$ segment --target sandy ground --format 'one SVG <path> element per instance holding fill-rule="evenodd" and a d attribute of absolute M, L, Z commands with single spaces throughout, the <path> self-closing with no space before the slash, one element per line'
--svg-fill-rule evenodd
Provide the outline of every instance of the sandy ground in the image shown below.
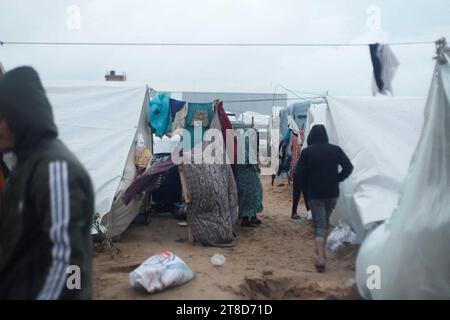
<path fill-rule="evenodd" d="M 314 266 L 314 246 L 311 222 L 300 223 L 290 219 L 292 188 L 283 181 L 286 185 L 271 187 L 270 176 L 262 176 L 264 191 L 264 212 L 259 216 L 264 223 L 256 228 L 248 229 L 237 226 L 236 231 L 239 237 L 237 246 L 230 248 L 218 248 L 204 247 L 198 244 L 192 246 L 187 241 L 187 228 L 179 227 L 176 219 L 165 217 L 153 216 L 150 225 L 134 223 L 123 235 L 119 242 L 115 242 L 115 252 L 105 252 L 96 254 L 94 261 L 94 299 L 351 299 L 358 298 L 355 288 L 347 284 L 354 276 L 354 264 L 357 248 L 348 248 L 339 253 L 327 252 L 327 272 L 323 274 L 316 273 Z M 163 251 L 171 251 L 185 261 L 195 273 L 195 278 L 188 283 L 159 293 L 150 295 L 141 290 L 133 289 L 129 282 L 129 273 L 149 257 Z M 212 265 L 211 258 L 214 253 L 223 254 L 226 258 L 225 264 L 219 267 Z M 306 211 L 303 205 L 300 214 Z"/>

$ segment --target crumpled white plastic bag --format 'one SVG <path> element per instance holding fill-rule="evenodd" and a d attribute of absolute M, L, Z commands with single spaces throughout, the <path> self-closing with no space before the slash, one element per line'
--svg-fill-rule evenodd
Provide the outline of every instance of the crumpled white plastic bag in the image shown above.
<path fill-rule="evenodd" d="M 195 275 L 194 273 L 184 261 L 172 253 L 173 252 L 166 251 L 151 257 L 148 259 L 136 269 L 130 273 L 130 282 L 133 287 L 139 284 L 146 289 L 148 293 L 153 293 L 161 291 L 171 287 L 181 285 L 193 279 Z"/>
<path fill-rule="evenodd" d="M 327 239 L 327 246 L 329 250 L 333 251 L 337 251 L 344 247 L 346 243 L 351 244 L 357 244 L 357 237 L 356 233 L 352 231 L 350 227 L 342 221 L 339 221 L 338 226 L 336 226 L 330 234 Z"/>

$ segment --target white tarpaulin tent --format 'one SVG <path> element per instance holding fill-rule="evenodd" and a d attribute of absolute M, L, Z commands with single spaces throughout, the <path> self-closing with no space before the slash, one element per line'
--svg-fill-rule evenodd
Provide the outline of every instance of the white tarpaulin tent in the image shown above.
<path fill-rule="evenodd" d="M 335 224 L 341 219 L 357 232 L 359 242 L 363 239 L 365 232 L 373 226 L 375 222 L 382 221 L 389 217 L 398 200 L 401 183 L 406 175 L 408 166 L 419 137 L 423 122 L 424 98 L 364 97 L 327 97 L 327 104 L 312 105 L 308 113 L 307 128 L 307 134 L 313 124 L 325 124 L 331 143 L 339 145 L 349 157 L 355 168 L 350 178 L 340 185 L 341 194 L 332 217 L 332 223 Z"/>
<path fill-rule="evenodd" d="M 398 207 L 392 212 L 392 217 L 369 234 L 361 246 L 356 263 L 356 278 L 359 291 L 364 298 L 383 299 L 450 299 L 450 256 L 449 252 L 450 236 L 450 65 L 446 63 L 438 63 L 432 81 L 425 112 L 425 123 L 402 189 Z"/>
<path fill-rule="evenodd" d="M 132 87 L 121 84 L 103 83 L 99 84 L 52 84 L 44 85 L 54 110 L 55 120 L 62 140 L 79 159 L 90 174 L 95 189 L 95 207 L 96 213 L 100 214 L 102 223 L 110 236 L 117 236 L 126 229 L 138 213 L 142 200 L 133 200 L 128 206 L 124 206 L 122 199 L 122 194 L 135 178 L 136 170 L 134 163 L 135 151 L 135 141 L 137 133 L 142 133 L 146 145 L 151 149 L 151 140 L 150 129 L 147 124 L 148 91 L 146 86 Z"/>

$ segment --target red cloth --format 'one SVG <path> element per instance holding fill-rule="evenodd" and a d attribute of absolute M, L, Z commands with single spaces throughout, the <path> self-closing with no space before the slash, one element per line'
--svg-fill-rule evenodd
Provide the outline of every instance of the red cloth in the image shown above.
<path fill-rule="evenodd" d="M 299 158 L 300 148 L 300 143 L 298 137 L 293 134 L 291 135 L 292 143 L 291 154 L 290 173 L 291 180 L 293 179 L 294 169 L 296 163 L 298 158 Z"/>
<path fill-rule="evenodd" d="M 303 145 L 305 139 L 305 135 L 303 130 L 301 128 L 300 131 L 300 136 L 301 140 L 300 145 Z"/>
<path fill-rule="evenodd" d="M 229 129 L 233 130 L 232 124 L 231 123 L 223 107 L 223 102 L 218 100 L 214 100 L 215 109 L 218 114 L 221 127 L 222 134 L 225 146 L 226 147 L 227 142 L 226 135 L 227 129 Z M 232 165 L 233 174 L 235 174 L 235 168 L 237 161 L 237 139 L 238 138 L 234 137 L 233 147 L 232 149 L 234 154 L 233 155 L 229 154 L 231 153 L 231 148 L 226 148 L 228 156 L 228 157 L 232 162 L 231 167 Z"/>

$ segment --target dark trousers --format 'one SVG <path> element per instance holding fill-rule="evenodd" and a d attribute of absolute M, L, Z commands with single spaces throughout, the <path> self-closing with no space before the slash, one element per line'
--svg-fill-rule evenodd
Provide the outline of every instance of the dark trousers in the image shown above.
<path fill-rule="evenodd" d="M 294 214 L 297 212 L 298 204 L 300 200 L 302 191 L 302 189 L 299 183 L 294 179 L 293 188 L 293 197 L 292 214 Z M 303 196 L 305 200 L 306 209 L 309 211 L 310 210 L 309 205 L 304 192 L 303 191 Z"/>

